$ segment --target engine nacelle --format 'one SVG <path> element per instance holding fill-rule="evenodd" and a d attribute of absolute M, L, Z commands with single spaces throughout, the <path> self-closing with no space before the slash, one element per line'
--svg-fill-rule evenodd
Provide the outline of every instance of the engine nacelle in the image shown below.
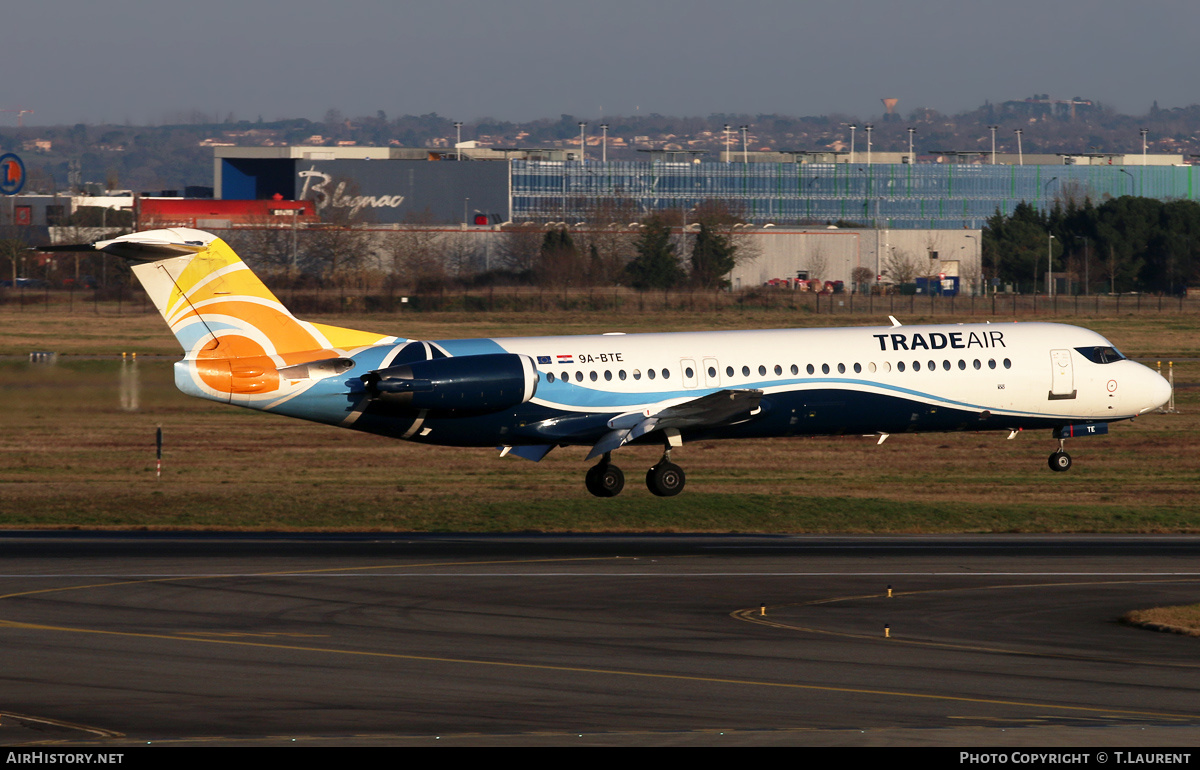
<path fill-rule="evenodd" d="M 528 401 L 535 395 L 539 375 L 532 359 L 520 354 L 481 354 L 417 361 L 370 372 L 362 377 L 369 397 L 374 402 L 405 410 L 423 410 L 448 415 L 489 413 L 513 407 Z"/>

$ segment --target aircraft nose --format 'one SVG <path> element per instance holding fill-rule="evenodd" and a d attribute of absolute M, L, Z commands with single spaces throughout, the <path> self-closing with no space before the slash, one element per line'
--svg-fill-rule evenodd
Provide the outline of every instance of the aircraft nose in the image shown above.
<path fill-rule="evenodd" d="M 1146 405 L 1138 413 L 1144 414 L 1160 407 L 1170 400 L 1173 391 L 1167 380 L 1158 373 L 1146 367 L 1144 378 L 1146 382 L 1142 389 L 1144 394 Z"/>

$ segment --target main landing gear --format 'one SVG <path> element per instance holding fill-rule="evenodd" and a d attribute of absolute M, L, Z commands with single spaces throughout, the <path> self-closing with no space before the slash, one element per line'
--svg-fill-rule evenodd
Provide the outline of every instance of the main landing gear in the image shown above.
<path fill-rule="evenodd" d="M 1053 471 L 1058 472 L 1065 472 L 1071 468 L 1072 462 L 1070 455 L 1065 452 L 1065 440 L 1059 439 L 1059 449 L 1050 455 L 1048 459 L 1049 468 Z"/>
<path fill-rule="evenodd" d="M 685 486 L 686 478 L 683 469 L 670 462 L 670 450 L 667 449 L 658 463 L 649 469 L 646 474 L 646 485 L 655 496 L 668 497 L 679 494 Z M 612 464 L 610 453 L 605 453 L 600 461 L 586 472 L 585 484 L 588 491 L 596 497 L 614 497 L 620 493 L 624 486 L 624 474 L 618 467 Z"/>
<path fill-rule="evenodd" d="M 600 462 L 588 470 L 585 479 L 585 485 L 591 494 L 598 497 L 614 497 L 620 493 L 624 486 L 624 474 L 619 468 L 610 462 L 611 453 L 605 453 Z"/>

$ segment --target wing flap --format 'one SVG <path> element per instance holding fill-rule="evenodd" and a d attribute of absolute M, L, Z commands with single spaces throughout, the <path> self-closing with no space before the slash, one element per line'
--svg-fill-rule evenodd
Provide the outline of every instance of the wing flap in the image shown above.
<path fill-rule="evenodd" d="M 703 427 L 716 427 L 745 419 L 755 414 L 763 395 L 763 390 L 752 389 L 748 390 L 723 390 L 683 402 L 665 402 L 659 407 L 651 407 L 639 412 L 625 413 L 614 418 L 607 423 L 612 430 L 603 436 L 593 447 L 587 459 L 591 459 L 615 450 L 655 430 L 674 431 Z"/>

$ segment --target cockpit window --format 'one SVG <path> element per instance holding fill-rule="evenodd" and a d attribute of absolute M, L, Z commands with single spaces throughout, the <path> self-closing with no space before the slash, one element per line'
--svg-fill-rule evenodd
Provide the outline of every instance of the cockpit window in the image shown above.
<path fill-rule="evenodd" d="M 1107 364 L 1126 359 L 1124 355 L 1114 348 L 1110 346 L 1096 346 L 1094 347 L 1080 347 L 1075 349 L 1086 358 L 1094 363 L 1101 364 Z"/>

